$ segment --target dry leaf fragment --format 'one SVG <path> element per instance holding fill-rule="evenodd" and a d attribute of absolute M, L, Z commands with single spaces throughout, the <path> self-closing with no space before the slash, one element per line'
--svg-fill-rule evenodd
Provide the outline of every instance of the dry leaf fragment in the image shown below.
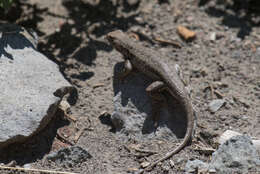
<path fill-rule="evenodd" d="M 180 48 L 183 46 L 177 41 L 165 40 L 161 38 L 157 37 L 156 37 L 153 39 L 163 44 L 173 45 L 175 47 Z"/>
<path fill-rule="evenodd" d="M 195 32 L 190 30 L 185 27 L 181 26 L 179 26 L 178 25 L 177 30 L 180 36 L 184 38 L 185 40 L 189 40 L 195 38 L 196 34 Z"/>

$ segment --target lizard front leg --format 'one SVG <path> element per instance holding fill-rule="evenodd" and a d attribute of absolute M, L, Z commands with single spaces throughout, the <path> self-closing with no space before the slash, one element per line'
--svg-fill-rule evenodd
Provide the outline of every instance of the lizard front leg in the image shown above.
<path fill-rule="evenodd" d="M 121 80 L 124 81 L 124 80 L 129 74 L 133 69 L 133 67 L 131 63 L 127 58 L 124 62 L 124 68 L 120 73 L 119 71 L 119 75 L 118 75 Z"/>
<path fill-rule="evenodd" d="M 160 113 L 160 109 L 162 106 L 166 101 L 166 99 L 161 92 L 165 89 L 165 84 L 161 81 L 155 81 L 146 88 L 146 91 L 151 98 L 152 98 L 152 118 L 154 122 L 154 127 L 158 127 L 158 123 L 159 119 L 158 118 Z"/>

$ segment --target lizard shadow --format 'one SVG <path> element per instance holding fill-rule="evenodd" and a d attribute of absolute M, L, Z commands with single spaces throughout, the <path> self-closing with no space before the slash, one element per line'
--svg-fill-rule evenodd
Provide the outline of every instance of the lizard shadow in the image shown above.
<path fill-rule="evenodd" d="M 184 137 L 187 126 L 187 120 L 182 109 L 178 103 L 166 92 L 163 93 L 167 100 L 167 103 L 163 103 L 160 107 L 160 111 L 158 117 L 157 116 L 158 126 L 156 127 L 154 126 L 154 122 L 152 118 L 152 108 L 151 103 L 152 99 L 148 96 L 145 90 L 152 82 L 148 77 L 141 73 L 137 72 L 130 73 L 124 80 L 124 82 L 117 77 L 118 73 L 123 67 L 123 63 L 119 63 L 115 65 L 114 72 L 114 79 L 113 83 L 114 95 L 114 112 L 111 117 L 113 125 L 116 127 L 116 131 L 128 135 L 130 134 L 137 137 L 142 137 L 146 136 L 167 139 L 171 139 L 175 137 L 180 138 Z"/>

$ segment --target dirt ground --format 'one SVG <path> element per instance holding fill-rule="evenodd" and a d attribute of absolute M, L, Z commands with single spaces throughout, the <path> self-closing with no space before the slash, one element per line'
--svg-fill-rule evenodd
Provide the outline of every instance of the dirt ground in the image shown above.
<path fill-rule="evenodd" d="M 1 19 L 34 29 L 39 36 L 38 50 L 58 64 L 62 73 L 67 80 L 77 87 L 79 94 L 78 102 L 71 107 L 70 115 L 76 118 L 76 122 L 65 121 L 58 117 L 44 130 L 32 140 L 21 146 L 17 145 L 9 147 L 8 153 L 2 158 L 6 163 L 14 159 L 21 165 L 32 163 L 33 168 L 49 169 L 61 171 L 70 171 L 80 173 L 133 173 L 139 169 L 142 162 L 147 161 L 151 162 L 161 157 L 176 146 L 177 142 L 152 140 L 148 142 L 118 137 L 113 128 L 110 118 L 114 108 L 113 103 L 114 91 L 113 87 L 114 67 L 118 62 L 122 62 L 121 55 L 108 44 L 104 37 L 108 32 L 118 29 L 138 35 L 142 44 L 166 55 L 181 66 L 185 79 L 191 87 L 191 100 L 197 111 L 197 122 L 196 133 L 191 144 L 170 159 L 163 162 L 155 167 L 150 173 L 183 173 L 186 162 L 191 159 L 200 159 L 206 162 L 210 161 L 211 154 L 199 149 L 212 148 L 217 149 L 217 139 L 224 131 L 229 129 L 255 137 L 260 138 L 260 15 L 260 3 L 255 0 L 248 1 L 192 0 L 187 1 L 179 0 L 159 0 L 155 1 L 143 0 L 105 0 L 59 0 L 53 1 L 31 0 L 16 2 L 7 15 Z M 65 167 L 58 166 L 51 162 L 44 160 L 44 156 L 54 150 L 71 145 L 56 138 L 56 132 L 66 132 L 69 140 L 81 129 L 85 129 L 76 144 L 86 148 L 93 157 L 85 162 L 75 166 Z M 182 40 L 176 31 L 179 25 L 185 26 L 196 33 L 196 39 L 189 41 Z M 208 104 L 214 99 L 223 98 L 227 101 L 216 113 L 211 113 L 208 108 Z M 159 152 L 151 156 L 144 155 L 126 148 L 132 146 Z M 156 37 L 180 43 L 180 48 L 170 44 L 163 44 L 155 40 Z"/>

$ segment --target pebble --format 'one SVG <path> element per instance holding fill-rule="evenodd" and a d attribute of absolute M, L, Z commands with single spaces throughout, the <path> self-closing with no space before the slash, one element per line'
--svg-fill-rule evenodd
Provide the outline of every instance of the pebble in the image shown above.
<path fill-rule="evenodd" d="M 212 41 L 215 41 L 216 39 L 216 33 L 214 32 L 213 31 L 210 35 L 209 39 Z"/>
<path fill-rule="evenodd" d="M 150 164 L 149 162 L 145 161 L 141 163 L 141 167 L 144 168 L 148 167 Z"/>
<path fill-rule="evenodd" d="M 188 174 L 195 173 L 196 169 L 203 170 L 207 170 L 208 168 L 208 164 L 203 162 L 203 161 L 196 159 L 194 160 L 188 160 L 185 166 L 185 174 Z"/>
<path fill-rule="evenodd" d="M 214 113 L 215 112 L 219 110 L 225 103 L 226 101 L 223 99 L 215 99 L 217 100 L 212 100 L 209 104 L 209 110 Z"/>
<path fill-rule="evenodd" d="M 232 58 L 237 59 L 241 57 L 241 52 L 237 50 L 236 50 L 232 52 Z"/>
<path fill-rule="evenodd" d="M 214 169 L 209 169 L 208 172 L 210 174 L 216 174 L 218 172 Z"/>
<path fill-rule="evenodd" d="M 25 164 L 24 163 L 23 168 L 29 169 L 32 168 L 32 165 L 30 164 Z"/>
<path fill-rule="evenodd" d="M 139 4 L 139 0 L 127 0 L 128 4 L 131 6 L 137 5 L 138 2 Z"/>
<path fill-rule="evenodd" d="M 259 46 L 256 50 L 256 53 L 259 57 L 260 55 L 260 48 Z"/>
<path fill-rule="evenodd" d="M 56 152 L 53 152 L 47 155 L 46 159 L 55 162 L 57 165 L 65 167 L 71 167 L 81 163 L 92 157 L 89 152 L 85 149 L 79 146 L 70 146 L 72 147 L 64 148 L 63 148 Z"/>

